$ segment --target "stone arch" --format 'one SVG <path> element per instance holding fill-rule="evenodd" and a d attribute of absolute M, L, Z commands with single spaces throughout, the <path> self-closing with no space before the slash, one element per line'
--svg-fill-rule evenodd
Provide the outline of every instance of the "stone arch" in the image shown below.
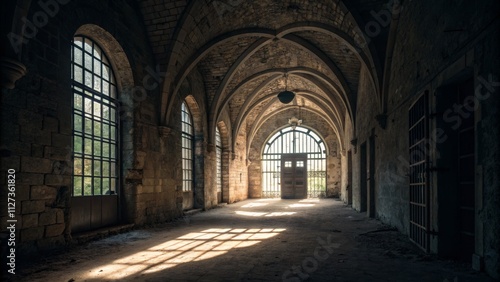
<path fill-rule="evenodd" d="M 193 125 L 195 134 L 195 138 L 198 137 L 203 136 L 203 122 L 201 110 L 196 100 L 193 95 L 189 95 L 184 98 L 184 100 L 189 109 L 192 116 L 193 121 Z"/>
<path fill-rule="evenodd" d="M 74 35 L 83 35 L 90 38 L 99 44 L 110 60 L 110 64 L 111 64 L 116 77 L 118 89 L 122 95 L 136 94 L 131 92 L 134 88 L 134 80 L 130 63 L 125 52 L 118 41 L 114 37 L 113 35 L 101 27 L 94 24 L 86 24 L 81 26 L 75 31 Z"/>
<path fill-rule="evenodd" d="M 125 179 L 128 177 L 127 170 L 135 167 L 135 164 L 140 163 L 136 160 L 141 157 L 135 151 L 135 147 L 133 138 L 134 110 L 136 103 L 140 102 L 139 98 L 146 98 L 143 96 L 135 96 L 133 92 L 135 83 L 131 66 L 126 53 L 120 44 L 113 35 L 98 25 L 92 24 L 85 24 L 78 27 L 73 34 L 73 36 L 81 35 L 89 38 L 98 44 L 108 59 L 114 74 L 118 90 L 119 114 L 119 118 L 121 137 L 121 142 L 122 147 L 121 152 L 121 176 Z M 123 202 L 118 204 L 122 213 L 122 218 L 129 222 L 134 222 L 135 218 L 134 211 L 125 207 L 131 207 L 132 199 L 123 196 Z M 120 185 L 119 191 L 123 193 L 127 186 Z M 122 134 L 126 132 L 132 134 Z M 119 182 L 124 183 L 124 181 Z"/>

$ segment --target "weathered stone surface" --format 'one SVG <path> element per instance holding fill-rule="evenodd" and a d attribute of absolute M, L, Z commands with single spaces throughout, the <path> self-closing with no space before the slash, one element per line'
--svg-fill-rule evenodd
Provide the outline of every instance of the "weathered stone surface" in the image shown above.
<path fill-rule="evenodd" d="M 21 212 L 24 214 L 39 213 L 44 211 L 45 209 L 45 201 L 41 200 L 29 200 L 31 201 L 26 201 L 20 202 L 22 206 Z"/>
<path fill-rule="evenodd" d="M 55 187 L 45 186 L 32 186 L 31 189 L 31 199 L 34 200 L 38 200 L 55 199 L 57 194 L 57 190 Z"/>
<path fill-rule="evenodd" d="M 49 173 L 52 171 L 52 167 L 53 163 L 51 160 L 43 158 L 39 158 L 29 157 L 24 156 L 22 157 L 21 158 L 21 169 L 23 172 L 38 173 Z"/>
<path fill-rule="evenodd" d="M 65 228 L 65 224 L 52 224 L 54 225 L 49 225 L 45 227 L 45 237 L 53 237 L 61 235 L 64 232 Z"/>
<path fill-rule="evenodd" d="M 36 213 L 34 214 L 26 214 L 22 216 L 22 229 L 25 229 L 38 226 L 39 224 L 38 218 L 38 214 Z M 42 225 L 41 223 L 40 225 Z"/>
<path fill-rule="evenodd" d="M 56 224 L 57 222 L 57 210 L 52 209 L 47 212 L 41 213 L 40 212 L 38 221 L 41 226 Z"/>
<path fill-rule="evenodd" d="M 67 186 L 72 184 L 72 177 L 68 175 L 56 174 L 49 174 L 45 175 L 45 183 L 46 185 L 61 186 Z"/>
<path fill-rule="evenodd" d="M 20 242 L 24 242 L 37 240 L 42 238 L 44 235 L 44 227 L 40 226 L 39 227 L 35 227 L 21 230 L 20 235 Z"/>

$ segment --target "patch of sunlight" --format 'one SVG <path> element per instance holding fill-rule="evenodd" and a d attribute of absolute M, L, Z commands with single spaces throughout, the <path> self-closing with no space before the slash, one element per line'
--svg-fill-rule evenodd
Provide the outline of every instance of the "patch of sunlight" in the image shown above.
<path fill-rule="evenodd" d="M 298 201 L 301 203 L 318 203 L 321 201 L 317 198 L 308 198 L 310 199 L 305 199 Z"/>
<path fill-rule="evenodd" d="M 234 212 L 239 215 L 250 216 L 256 217 L 265 215 L 267 213 L 263 212 L 253 212 L 239 211 Z"/>
<path fill-rule="evenodd" d="M 265 217 L 280 216 L 286 216 L 296 214 L 296 212 L 273 212 L 264 216 L 267 216 Z"/>
<path fill-rule="evenodd" d="M 257 212 L 239 211 L 234 212 L 239 215 L 255 217 L 265 216 L 268 217 L 284 216 L 288 216 L 292 215 L 297 213 L 295 212 L 273 212 L 269 213 L 263 212 Z M 295 207 L 299 207 L 314 206 L 311 204 L 293 204 L 288 207 L 290 207 L 294 208 Z"/>
<path fill-rule="evenodd" d="M 247 208 L 258 207 L 267 205 L 270 203 L 248 203 L 250 204 L 243 205 L 242 208 Z"/>
<path fill-rule="evenodd" d="M 154 273 L 167 270 L 178 265 L 195 261 L 200 261 L 214 258 L 225 254 L 231 250 L 249 247 L 253 246 L 263 241 L 271 238 L 287 230 L 284 228 L 269 228 L 261 229 L 257 228 L 247 229 L 212 228 L 199 232 L 193 232 L 154 246 L 146 250 L 142 250 L 130 255 L 115 260 L 111 263 L 94 268 L 86 272 L 86 279 L 105 280 L 120 280 L 130 278 L 137 275 Z"/>
<path fill-rule="evenodd" d="M 315 205 L 313 204 L 304 204 L 296 203 L 298 204 L 293 204 L 289 205 L 289 207 L 294 208 L 307 207 L 311 207 Z"/>
<path fill-rule="evenodd" d="M 273 201 L 279 201 L 282 199 L 278 198 L 265 198 L 261 199 L 255 200 L 260 202 Z"/>

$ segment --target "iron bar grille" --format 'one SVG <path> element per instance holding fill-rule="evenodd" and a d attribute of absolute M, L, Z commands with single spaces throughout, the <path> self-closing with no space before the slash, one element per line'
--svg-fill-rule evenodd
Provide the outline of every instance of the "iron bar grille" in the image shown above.
<path fill-rule="evenodd" d="M 193 161 L 193 157 L 194 133 L 192 120 L 192 116 L 184 101 L 181 106 L 181 116 L 182 138 L 182 162 L 183 184 L 183 191 L 188 192 L 193 190 L 193 168 L 194 164 Z"/>
<path fill-rule="evenodd" d="M 217 126 L 216 131 L 216 158 L 217 174 L 217 178 L 216 182 L 217 186 L 217 192 L 222 192 L 222 142 L 220 132 Z"/>
<path fill-rule="evenodd" d="M 429 121 L 428 108 L 428 94 L 426 91 L 411 107 L 409 111 L 409 144 L 410 182 L 409 186 L 410 190 L 410 229 L 409 236 L 412 241 L 426 252 L 429 252 L 429 195 L 430 197 L 428 172 L 429 162 L 429 155 L 427 146 L 429 137 L 428 128 Z"/>
<path fill-rule="evenodd" d="M 270 198 L 281 197 L 280 177 L 281 173 L 281 155 L 285 154 L 306 153 L 308 157 L 307 161 L 308 197 L 326 197 L 326 150 L 325 143 L 319 135 L 310 129 L 303 127 L 297 127 L 294 129 L 288 127 L 278 131 L 272 136 L 265 145 L 262 157 L 262 198 Z"/>
<path fill-rule="evenodd" d="M 83 196 L 116 194 L 118 182 L 118 146 L 119 126 L 117 112 L 117 89 L 113 72 L 106 56 L 99 46 L 91 40 L 83 36 L 76 36 L 73 41 L 71 53 L 72 59 L 71 67 L 73 97 L 73 150 L 74 154 L 73 173 L 73 196 Z"/>

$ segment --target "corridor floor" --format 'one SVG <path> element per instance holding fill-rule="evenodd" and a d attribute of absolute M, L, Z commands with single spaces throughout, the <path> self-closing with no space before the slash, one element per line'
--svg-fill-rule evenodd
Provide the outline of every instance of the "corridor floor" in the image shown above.
<path fill-rule="evenodd" d="M 68 252 L 45 258 L 17 274 L 15 281 L 207 281 L 431 281 L 451 281 L 492 281 L 484 275 L 473 272 L 468 265 L 442 260 L 421 253 L 408 241 L 407 237 L 373 219 L 368 219 L 364 213 L 358 213 L 337 200 L 331 199 L 284 200 L 263 199 L 244 201 L 193 215 L 174 222 L 131 231 L 77 247 Z"/>

